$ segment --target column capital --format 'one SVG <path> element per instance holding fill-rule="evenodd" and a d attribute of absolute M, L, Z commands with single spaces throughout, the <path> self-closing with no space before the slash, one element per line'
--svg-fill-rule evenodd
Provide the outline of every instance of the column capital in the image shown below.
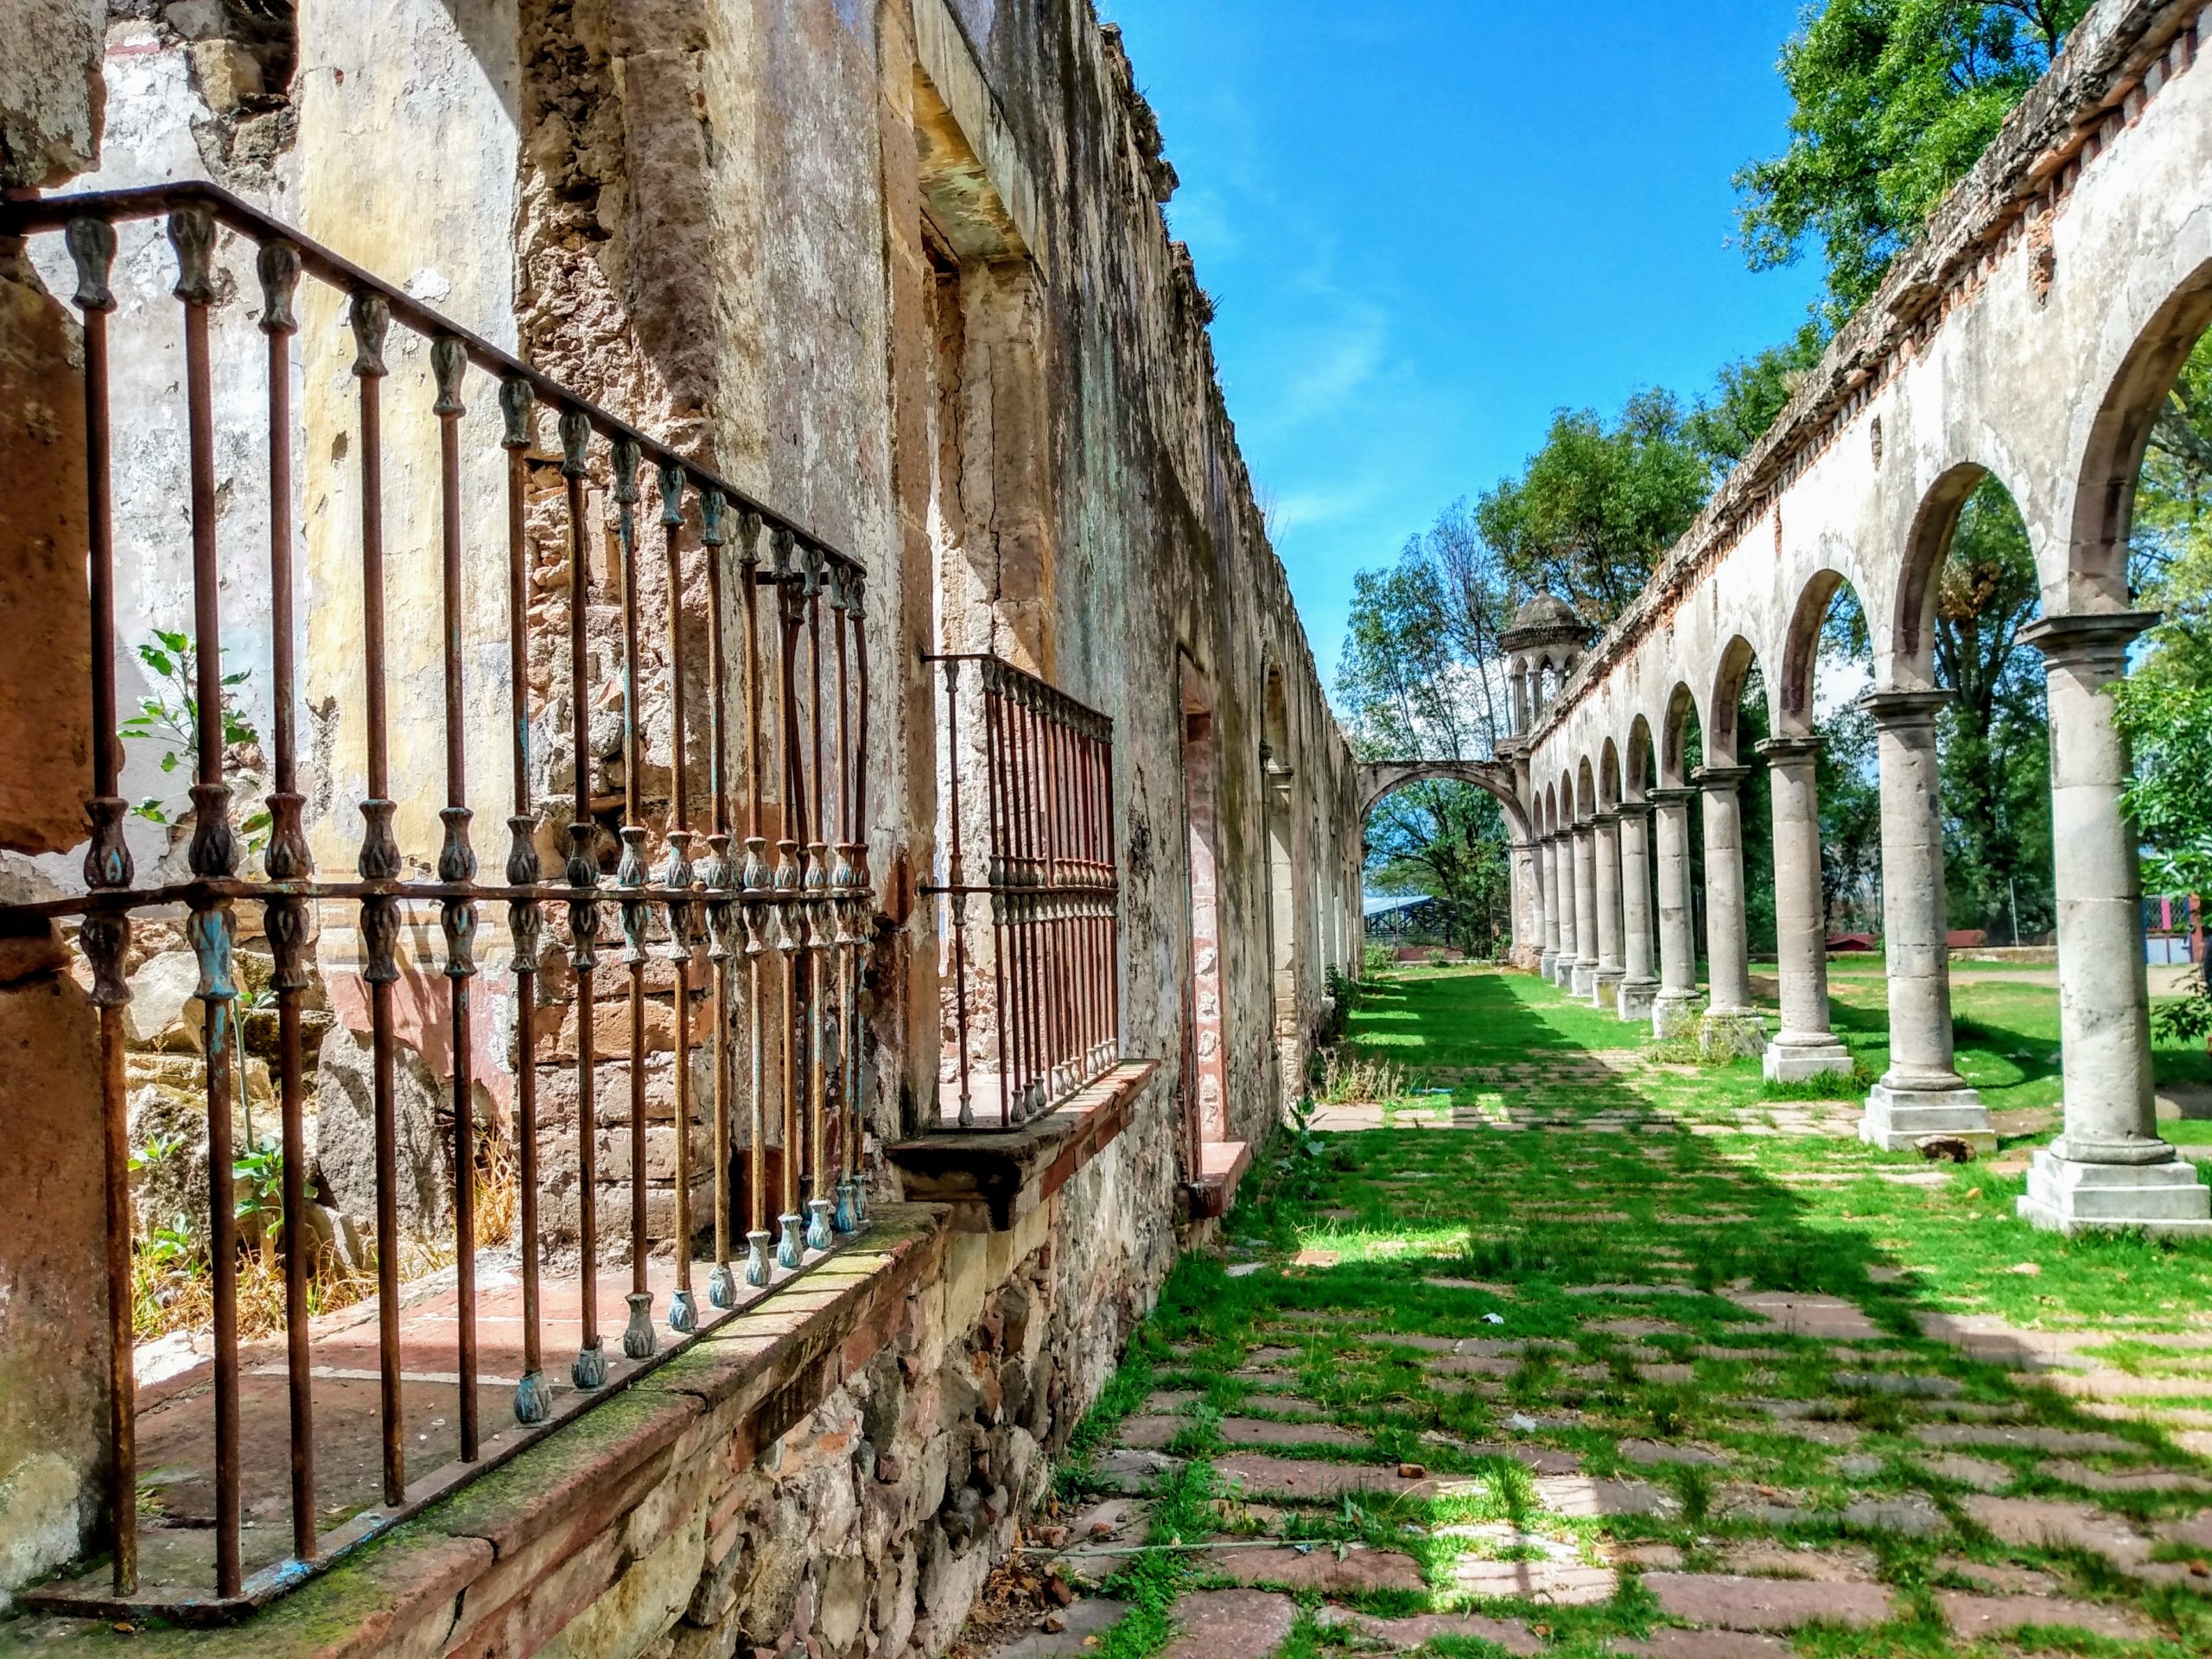
<path fill-rule="evenodd" d="M 1648 800 L 1654 807 L 1667 806 L 1686 806 L 1700 798 L 1702 791 L 1695 787 L 1681 786 L 1662 786 L 1647 791 Z"/>
<path fill-rule="evenodd" d="M 1771 738 L 1756 744 L 1756 751 L 1773 766 L 1781 767 L 1813 764 L 1823 747 L 1826 739 L 1817 734 L 1808 734 Z"/>
<path fill-rule="evenodd" d="M 1937 713 L 1955 698 L 1953 691 L 1938 688 L 1869 691 L 1857 700 L 1856 706 L 1883 729 L 1895 730 L 1931 726 Z"/>
<path fill-rule="evenodd" d="M 1730 766 L 1701 766 L 1693 769 L 1691 775 L 1694 781 L 1704 791 L 1732 791 L 1751 776 L 1753 768 L 1747 765 Z"/>
<path fill-rule="evenodd" d="M 1653 803 L 1649 799 L 1622 801 L 1617 809 L 1616 815 L 1621 821 L 1644 820 L 1650 817 L 1654 809 Z"/>
<path fill-rule="evenodd" d="M 2081 666 L 2104 670 L 2115 678 L 2125 672 L 2126 650 L 2136 638 L 2162 620 L 2162 613 L 2152 610 L 2079 613 L 2044 618 L 2022 629 L 2018 637 L 2021 643 L 2033 645 L 2043 653 L 2047 666 Z"/>
<path fill-rule="evenodd" d="M 1619 823 L 1620 814 L 1617 810 L 1606 809 L 1599 811 L 1592 815 L 1591 822 L 1598 830 L 1615 827 Z"/>
<path fill-rule="evenodd" d="M 1573 821 L 1571 832 L 1576 836 L 1586 836 L 1593 831 L 1595 825 L 1595 816 L 1585 815 Z"/>

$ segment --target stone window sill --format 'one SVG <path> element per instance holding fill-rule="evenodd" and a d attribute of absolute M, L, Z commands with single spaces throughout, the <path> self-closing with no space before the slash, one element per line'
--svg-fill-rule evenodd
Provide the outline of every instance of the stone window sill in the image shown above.
<path fill-rule="evenodd" d="M 1160 1067 L 1155 1060 L 1122 1061 L 1061 1107 L 1015 1130 L 933 1134 L 893 1145 L 887 1154 L 899 1171 L 907 1200 L 952 1205 L 955 1230 L 1005 1232 L 1044 1202 L 1116 1138 L 1128 1123 L 1134 1105 Z"/>
<path fill-rule="evenodd" d="M 1226 1213 L 1233 1201 L 1234 1192 L 1251 1161 L 1251 1147 L 1243 1141 L 1206 1141 L 1200 1148 L 1201 1167 L 1198 1178 L 1189 1184 L 1190 1209 L 1192 1220 L 1213 1219 Z"/>

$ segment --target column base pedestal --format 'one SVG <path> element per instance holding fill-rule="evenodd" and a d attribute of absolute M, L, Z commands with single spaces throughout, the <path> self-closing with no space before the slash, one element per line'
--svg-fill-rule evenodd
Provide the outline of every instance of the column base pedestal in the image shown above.
<path fill-rule="evenodd" d="M 1767 1046 L 1762 1016 L 1751 1010 L 1708 1011 L 1699 1022 L 1698 1037 L 1700 1052 L 1706 1058 L 1723 1060 L 1762 1054 Z"/>
<path fill-rule="evenodd" d="M 1568 984 L 1570 994 L 1578 1000 L 1587 1000 L 1592 995 L 1595 982 L 1596 968 L 1594 963 L 1578 961 L 1573 966 Z"/>
<path fill-rule="evenodd" d="M 1600 969 L 1595 973 L 1591 1000 L 1592 1007 L 1603 1010 L 1613 1010 L 1617 1006 L 1618 988 L 1625 978 L 1624 970 Z"/>
<path fill-rule="evenodd" d="M 1539 976 L 1547 980 L 1554 980 L 1554 970 L 1558 957 L 1556 951 L 1547 950 L 1541 953 L 1537 963 L 1536 970 Z"/>
<path fill-rule="evenodd" d="M 2148 1165 L 2079 1163 L 2044 1148 L 2036 1152 L 2029 1172 L 2027 1192 L 2017 1201 L 2018 1216 L 2039 1228 L 2070 1235 L 2086 1231 L 2138 1230 L 2154 1236 L 2212 1236 L 2212 1191 L 2202 1185 L 2193 1165 L 2179 1159 Z"/>
<path fill-rule="evenodd" d="M 1656 993 L 1652 1004 L 1651 1017 L 1654 1037 L 1660 1041 L 1669 1041 L 1694 1033 L 1700 1014 L 1700 998 L 1695 991 L 1662 989 Z"/>
<path fill-rule="evenodd" d="M 1826 1033 L 1797 1037 L 1784 1032 L 1765 1048 L 1763 1063 L 1764 1075 L 1769 1082 L 1790 1083 L 1822 1076 L 1851 1074 L 1853 1062 L 1846 1046 Z"/>
<path fill-rule="evenodd" d="M 1920 1090 L 1894 1087 L 1878 1082 L 1870 1092 L 1859 1131 L 1861 1141 L 1889 1151 L 1914 1150 L 1921 1140 L 1933 1135 L 1964 1140 L 1979 1154 L 1993 1154 L 1998 1146 L 1986 1109 L 1974 1090 L 1965 1087 Z"/>
<path fill-rule="evenodd" d="M 1624 977 L 1617 988 L 1615 1011 L 1623 1021 L 1643 1021 L 1651 1018 L 1659 988 L 1656 980 L 1638 981 Z"/>

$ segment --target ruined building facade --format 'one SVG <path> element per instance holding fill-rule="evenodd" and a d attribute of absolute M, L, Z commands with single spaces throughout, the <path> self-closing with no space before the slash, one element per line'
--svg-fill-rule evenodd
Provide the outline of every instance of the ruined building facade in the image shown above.
<path fill-rule="evenodd" d="M 321 1248 L 365 1265 L 388 1200 L 410 1233 L 450 1233 L 454 1099 L 485 1136 L 529 1141 L 548 1274 L 593 1250 L 610 1271 L 721 1217 L 784 1243 L 741 1191 L 749 1155 L 797 1192 L 798 1133 L 757 1096 L 793 1070 L 850 1128 L 805 1132 L 865 1189 L 868 1224 L 792 1284 L 724 1320 L 443 1503 L 409 1486 L 396 1527 L 353 1516 L 358 1548 L 204 1646 L 340 1652 L 935 1654 L 947 1644 L 1179 1248 L 1211 1226 L 1291 1097 L 1359 942 L 1357 789 L 1215 381 L 1207 298 L 1160 213 L 1176 182 L 1116 30 L 1059 0 L 13 0 L 0 73 L 0 165 L 17 215 L 0 255 L 0 588 L 15 648 L 0 654 L 2 1178 L 21 1200 L 0 1216 L 0 1592 L 43 1582 L 113 1535 L 111 1189 L 132 1192 L 140 1234 L 209 1198 L 206 1080 L 220 1063 L 264 1128 L 289 1109 L 273 1007 L 294 1023 L 315 1139 L 302 1173 Z M 553 892 L 575 879 L 570 822 L 601 820 L 597 877 L 712 898 L 714 874 L 665 874 L 724 830 L 731 890 L 750 813 L 799 811 L 798 859 L 833 885 L 788 941 L 810 988 L 748 1078 L 704 1033 L 745 1034 L 744 975 L 685 954 L 671 901 L 639 925 L 609 890 L 595 982 Z M 991 924 L 1001 781 L 1024 777 L 979 710 L 992 683 L 1066 776 L 1044 973 L 1088 1035 L 997 1130 L 1019 1002 Z M 277 902 L 211 887 L 189 710 L 168 676 L 210 601 L 240 727 L 222 740 L 240 877 L 260 880 L 271 837 L 326 885 L 295 938 Z M 183 730 L 128 735 L 111 793 L 139 906 L 105 990 L 82 899 L 105 733 L 94 730 L 97 639 L 124 721 L 150 698 Z M 199 180 L 235 198 L 150 197 L 111 214 L 112 258 L 42 201 Z M 243 965 L 241 1055 L 210 1041 L 207 929 L 220 912 Z M 139 1380 L 139 1436 L 207 1380 L 207 1345 L 182 1342 Z M 510 904 L 543 883 L 547 953 L 518 998 Z M 448 1027 L 456 926 L 474 930 L 474 1024 Z M 731 620 L 772 561 L 789 632 Z M 286 1531 L 282 1481 L 261 1504 L 247 1446 L 244 1536 Z M 111 444 L 87 443 L 88 324 L 98 328 Z M 389 801 L 389 868 L 364 836 L 362 802 Z M 287 234 L 308 254 L 294 316 L 279 294 Z M 102 1053 L 118 1044 L 130 1116 L 103 1095 Z M 810 693 L 774 686 L 778 649 L 800 652 Z M 791 716 L 752 758 L 764 697 Z M 142 1577 L 199 1573 L 149 1547 Z M 452 920 L 469 880 L 503 893 Z M 770 685 L 756 696 L 745 671 L 766 639 Z"/>

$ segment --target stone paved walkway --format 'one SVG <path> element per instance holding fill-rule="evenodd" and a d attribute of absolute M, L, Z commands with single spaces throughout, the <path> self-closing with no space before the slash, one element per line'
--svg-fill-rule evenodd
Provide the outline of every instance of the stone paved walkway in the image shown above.
<path fill-rule="evenodd" d="M 1030 1541 L 1076 1599 L 997 1658 L 1231 1659 L 1444 1645 L 1456 1654 L 1766 1656 L 2212 1653 L 2212 1299 L 2087 1321 L 2016 1321 L 1929 1292 L 1926 1240 L 1890 1236 L 1917 1206 L 1981 1202 L 1998 1173 L 1946 1172 L 1860 1146 L 1852 1103 L 1713 1098 L 1695 1073 L 1636 1052 L 1554 1051 L 1418 1074 L 1414 1109 L 1327 1108 L 1254 1173 L 1224 1258 L 1186 1261 L 1109 1389 L 1059 1514 Z M 2129 1275 L 2149 1245 L 2105 1243 L 2051 1266 Z M 2158 1259 L 2212 1290 L 2212 1250 Z M 2011 1229 L 2002 1204 L 1973 1226 Z"/>

